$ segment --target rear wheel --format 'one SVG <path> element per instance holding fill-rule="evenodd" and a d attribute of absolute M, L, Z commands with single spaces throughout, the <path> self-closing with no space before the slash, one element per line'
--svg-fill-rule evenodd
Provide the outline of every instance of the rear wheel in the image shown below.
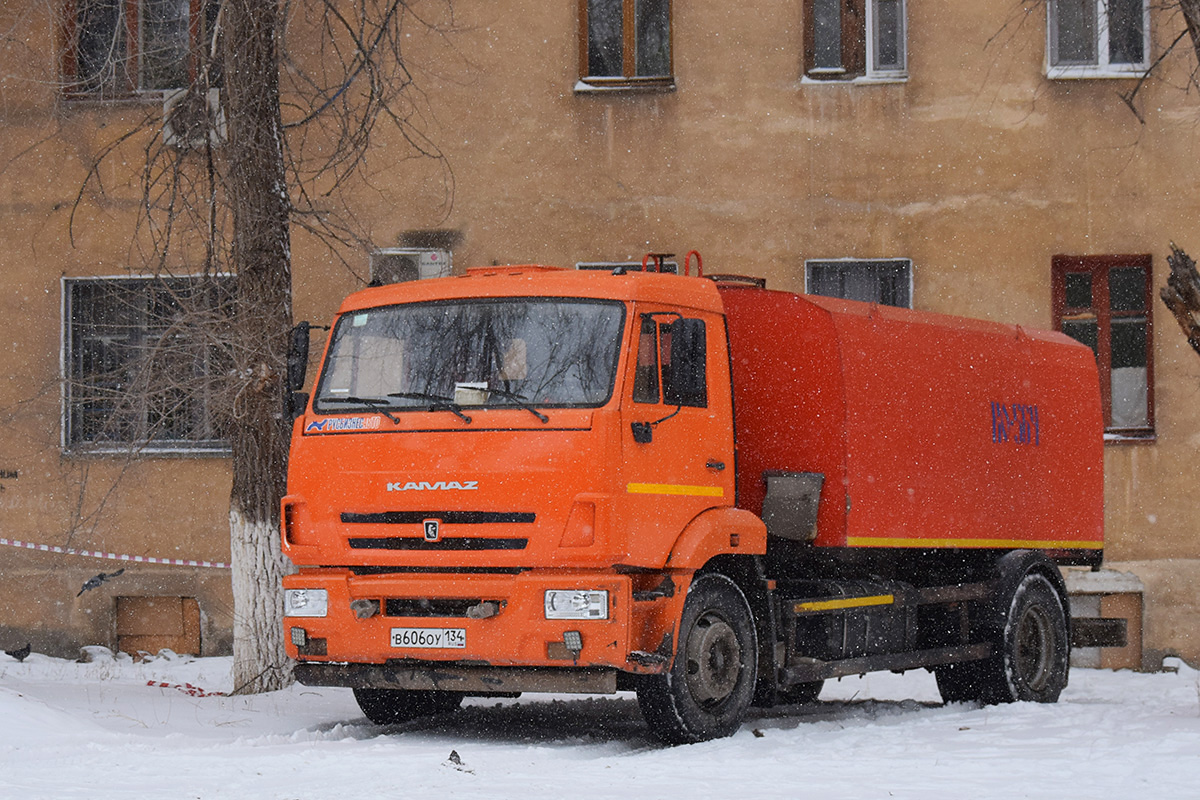
<path fill-rule="evenodd" d="M 691 586 L 684 606 L 674 663 L 667 673 L 643 678 L 637 690 L 639 705 L 652 733 L 661 740 L 669 744 L 689 743 L 731 735 L 738 729 L 753 698 L 757 663 L 757 639 L 753 617 L 745 596 L 735 583 L 724 575 L 710 574 L 698 578 Z"/>
<path fill-rule="evenodd" d="M 353 690 L 356 701 L 364 714 L 372 723 L 381 725 L 398 723 L 453 711 L 461 705 L 463 698 L 462 693 L 443 691 L 395 690 L 388 689 L 357 688 Z"/>
<path fill-rule="evenodd" d="M 1069 672 L 1069 647 L 1066 609 L 1061 597 L 1049 580 L 1041 573 L 1030 573 L 1023 578 L 1013 595 L 999 640 L 999 652 L 992 658 L 977 664 L 979 696 L 985 703 L 1004 703 L 1017 701 L 1056 702 L 1067 684 Z"/>

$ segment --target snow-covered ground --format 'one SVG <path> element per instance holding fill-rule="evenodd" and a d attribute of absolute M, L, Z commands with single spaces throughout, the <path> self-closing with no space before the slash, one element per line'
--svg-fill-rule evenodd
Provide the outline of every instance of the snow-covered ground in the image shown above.
<path fill-rule="evenodd" d="M 185 683 L 211 692 L 229 689 L 229 659 L 165 657 L 138 664 L 109 658 L 81 664 L 34 654 L 21 663 L 0 653 L 0 798 L 217 798 L 303 800 L 502 798 L 562 800 L 566 798 L 790 798 L 920 798 L 1200 798 L 1200 673 L 1172 660 L 1179 672 L 1158 674 L 1073 670 L 1070 685 L 1057 705 L 941 706 L 931 674 L 921 671 L 828 682 L 819 704 L 756 713 L 732 739 L 666 748 L 650 741 L 633 697 L 525 697 L 518 700 L 469 700 L 461 711 L 447 717 L 385 728 L 367 723 L 347 690 L 301 688 L 253 697 L 200 696 L 187 693 Z"/>

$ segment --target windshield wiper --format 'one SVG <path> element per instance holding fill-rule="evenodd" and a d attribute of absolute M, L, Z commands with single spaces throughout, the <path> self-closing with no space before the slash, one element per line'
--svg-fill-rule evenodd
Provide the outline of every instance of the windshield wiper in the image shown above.
<path fill-rule="evenodd" d="M 538 410 L 523 396 L 503 389 L 494 388 L 486 390 L 490 393 L 510 400 L 520 407 L 530 412 L 543 423 L 549 423 L 549 417 Z"/>
<path fill-rule="evenodd" d="M 378 411 L 398 426 L 400 419 L 390 412 L 391 404 L 384 400 L 375 398 L 366 398 L 354 396 L 347 396 L 343 397 L 324 397 L 319 399 L 319 402 L 324 403 L 331 402 L 364 405 Z"/>
<path fill-rule="evenodd" d="M 430 393 L 393 392 L 386 396 L 391 398 L 425 400 L 430 401 L 430 410 L 449 410 L 469 425 L 472 421 L 471 417 L 465 414 L 460 406 L 450 398 Z"/>

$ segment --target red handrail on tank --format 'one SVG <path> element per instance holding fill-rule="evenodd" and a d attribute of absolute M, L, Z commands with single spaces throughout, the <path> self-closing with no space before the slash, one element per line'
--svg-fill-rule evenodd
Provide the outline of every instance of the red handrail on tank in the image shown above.
<path fill-rule="evenodd" d="M 652 258 L 655 265 L 654 271 L 661 274 L 666 263 L 665 259 L 672 257 L 675 253 L 658 253 L 648 252 L 643 256 L 642 265 L 643 272 L 650 272 L 649 265 Z M 690 276 L 690 260 L 694 255 L 697 263 L 697 277 L 702 277 L 702 261 L 700 253 L 696 250 L 689 250 L 685 257 L 683 276 Z"/>
<path fill-rule="evenodd" d="M 674 256 L 674 253 L 659 253 L 647 252 L 644 256 L 642 262 L 642 268 L 643 272 L 649 272 L 649 260 L 654 259 L 655 267 L 654 271 L 660 274 L 663 274 L 663 267 L 665 263 L 665 259 Z"/>

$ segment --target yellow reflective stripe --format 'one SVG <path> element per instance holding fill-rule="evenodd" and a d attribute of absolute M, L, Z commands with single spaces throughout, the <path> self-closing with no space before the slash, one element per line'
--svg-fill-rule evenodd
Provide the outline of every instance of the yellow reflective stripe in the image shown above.
<path fill-rule="evenodd" d="M 840 609 L 886 605 L 894 604 L 894 595 L 880 595 L 875 596 L 797 603 L 794 607 L 794 613 L 834 610 Z"/>
<path fill-rule="evenodd" d="M 994 539 L 929 539 L 872 537 L 848 537 L 847 546 L 870 547 L 918 548 L 977 548 L 1000 549 L 1103 549 L 1104 545 L 1102 541 L 1050 541 Z"/>
<path fill-rule="evenodd" d="M 724 497 L 723 487 L 715 486 L 683 485 L 636 483 L 628 483 L 626 492 L 634 494 L 681 495 L 692 496 L 703 496 Z"/>

